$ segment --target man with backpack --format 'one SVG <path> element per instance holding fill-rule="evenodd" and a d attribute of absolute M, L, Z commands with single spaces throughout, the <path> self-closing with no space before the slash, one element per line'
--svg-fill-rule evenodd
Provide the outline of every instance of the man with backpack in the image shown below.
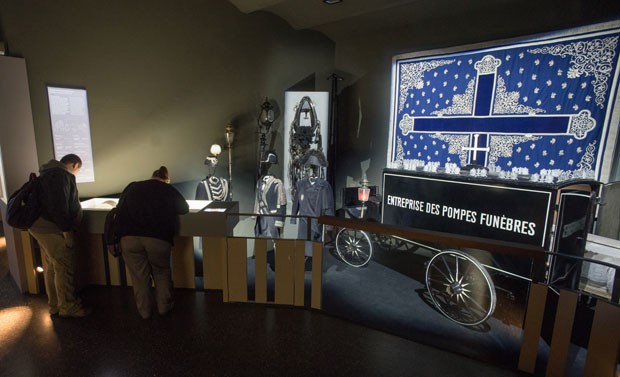
<path fill-rule="evenodd" d="M 48 297 L 49 311 L 52 316 L 57 314 L 62 317 L 84 317 L 90 313 L 90 309 L 84 307 L 76 294 L 75 279 L 75 251 L 73 247 L 73 231 L 78 225 L 82 215 L 75 176 L 83 164 L 80 157 L 74 154 L 68 154 L 59 161 L 53 159 L 41 166 L 38 190 L 38 197 L 42 213 L 29 229 L 30 234 L 37 240 L 43 252 L 47 265 L 44 274 L 45 285 Z"/>

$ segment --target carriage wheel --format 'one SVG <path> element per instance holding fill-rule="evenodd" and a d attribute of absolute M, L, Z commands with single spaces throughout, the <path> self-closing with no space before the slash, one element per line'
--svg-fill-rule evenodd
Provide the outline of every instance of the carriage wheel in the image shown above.
<path fill-rule="evenodd" d="M 361 267 L 365 265 L 370 261 L 372 254 L 372 245 L 370 239 L 366 233 L 362 231 L 347 228 L 343 228 L 338 233 L 336 237 L 336 250 L 341 259 L 346 263 L 354 267 Z"/>
<path fill-rule="evenodd" d="M 489 274 L 483 266 L 473 258 L 461 252 L 454 250 L 447 250 L 437 254 L 429 261 L 426 271 L 426 286 L 432 300 L 438 310 L 450 319 L 460 324 L 470 326 L 477 325 L 485 321 L 493 314 L 496 303 L 496 297 L 494 285 Z"/>

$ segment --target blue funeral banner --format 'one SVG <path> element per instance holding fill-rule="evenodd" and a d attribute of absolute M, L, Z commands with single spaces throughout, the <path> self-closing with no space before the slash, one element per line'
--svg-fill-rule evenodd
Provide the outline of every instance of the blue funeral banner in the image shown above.
<path fill-rule="evenodd" d="M 388 167 L 417 166 L 432 163 L 439 165 L 454 164 L 462 167 L 473 164 L 529 174 L 545 174 L 552 170 L 559 181 L 578 178 L 607 180 L 611 169 L 620 112 L 615 108 L 617 99 L 620 22 L 614 22 L 542 36 L 454 51 L 420 53 L 396 56 L 393 63 L 392 102 Z"/>

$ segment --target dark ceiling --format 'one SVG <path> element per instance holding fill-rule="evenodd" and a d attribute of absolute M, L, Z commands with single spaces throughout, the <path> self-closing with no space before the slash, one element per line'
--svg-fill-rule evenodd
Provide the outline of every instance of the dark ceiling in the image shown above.
<path fill-rule="evenodd" d="M 346 0 L 332 5 L 327 5 L 321 0 L 228 0 L 242 12 L 247 13 L 262 11 L 273 13 L 288 22 L 291 27 L 297 30 L 311 29 L 321 32 L 338 44 L 342 40 L 361 39 L 377 34 L 389 33 L 394 30 L 416 28 L 429 22 L 440 23 L 460 19 L 470 26 L 485 25 L 485 15 L 492 14 L 502 15 L 507 23 L 511 17 L 517 17 L 527 23 L 527 16 L 531 15 L 539 20 L 543 17 L 556 17 L 567 22 L 581 20 L 601 19 L 606 16 L 611 17 L 620 13 L 620 1 L 616 0 L 460 0 Z M 538 9 L 542 15 L 536 14 Z"/>
<path fill-rule="evenodd" d="M 620 0 L 392 0 L 345 0 L 333 5 L 325 4 L 323 0 L 228 0 L 243 13 L 267 12 L 279 17 L 296 30 L 313 30 L 321 33 L 333 41 L 336 47 L 336 68 L 357 75 L 363 74 L 375 64 L 385 65 L 386 60 L 400 54 L 518 38 L 614 19 L 620 19 Z"/>

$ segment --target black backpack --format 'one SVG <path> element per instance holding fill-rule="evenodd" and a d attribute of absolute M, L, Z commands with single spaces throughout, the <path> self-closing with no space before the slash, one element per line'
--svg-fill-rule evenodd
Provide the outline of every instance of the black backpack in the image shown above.
<path fill-rule="evenodd" d="M 39 179 L 35 173 L 31 173 L 28 181 L 19 189 L 10 196 L 7 205 L 6 221 L 12 227 L 24 230 L 29 229 L 41 214 L 41 209 L 39 195 Z"/>

